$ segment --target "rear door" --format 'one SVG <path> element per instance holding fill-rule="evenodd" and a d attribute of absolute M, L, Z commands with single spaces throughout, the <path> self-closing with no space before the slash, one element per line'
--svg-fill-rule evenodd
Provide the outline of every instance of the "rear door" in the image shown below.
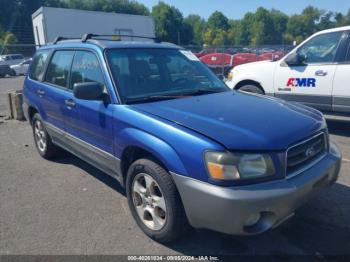
<path fill-rule="evenodd" d="M 282 62 L 277 68 L 275 74 L 275 79 L 274 84 L 276 96 L 286 100 L 299 102 L 316 108 L 321 110 L 330 111 L 332 110 L 332 92 L 333 80 L 337 65 L 336 60 L 338 47 L 343 35 L 343 32 L 332 32 L 315 36 L 298 48 L 296 52 L 305 58 L 304 64 L 299 66 L 289 66 Z"/>
<path fill-rule="evenodd" d="M 348 30 L 344 39 L 343 50 L 342 52 L 344 59 L 341 60 L 337 66 L 334 78 L 333 87 L 333 111 L 341 113 L 350 113 L 350 86 L 349 82 L 350 78 L 350 33 Z"/>
<path fill-rule="evenodd" d="M 48 125 L 48 128 L 52 128 L 59 134 L 63 134 L 64 128 L 64 110 L 65 100 L 69 99 L 70 93 L 69 88 L 69 75 L 74 53 L 74 51 L 70 50 L 56 50 L 53 54 L 49 63 L 44 80 L 44 83 L 38 91 L 39 96 L 40 95 L 43 102 L 42 103 L 46 116 L 45 120 Z M 58 136 L 57 139 L 62 138 Z"/>

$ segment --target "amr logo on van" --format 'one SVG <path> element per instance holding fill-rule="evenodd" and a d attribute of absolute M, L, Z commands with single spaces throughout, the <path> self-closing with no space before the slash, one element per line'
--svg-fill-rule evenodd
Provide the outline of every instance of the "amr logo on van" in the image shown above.
<path fill-rule="evenodd" d="M 316 87 L 316 79 L 314 78 L 289 78 L 287 82 L 287 87 Z"/>

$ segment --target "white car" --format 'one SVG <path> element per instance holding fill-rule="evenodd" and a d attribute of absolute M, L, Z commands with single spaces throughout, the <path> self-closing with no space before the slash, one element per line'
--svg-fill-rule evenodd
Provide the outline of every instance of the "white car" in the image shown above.
<path fill-rule="evenodd" d="M 23 55 L 21 54 L 9 54 L 5 55 L 1 55 L 0 58 L 0 64 L 3 65 L 9 65 L 9 66 L 18 64 L 24 61 L 25 59 Z"/>
<path fill-rule="evenodd" d="M 350 26 L 321 31 L 311 36 L 279 61 L 267 61 L 257 62 L 241 65 L 232 69 L 226 83 L 230 88 L 243 91 L 275 96 L 286 100 L 299 102 L 318 109 L 325 112 L 350 114 L 350 90 L 349 86 L 350 68 Z"/>
<path fill-rule="evenodd" d="M 17 75 L 15 76 L 21 75 L 25 75 L 27 72 L 30 64 L 32 60 L 33 59 L 28 59 L 16 65 L 14 65 L 10 66 L 11 70 L 11 75 Z"/>

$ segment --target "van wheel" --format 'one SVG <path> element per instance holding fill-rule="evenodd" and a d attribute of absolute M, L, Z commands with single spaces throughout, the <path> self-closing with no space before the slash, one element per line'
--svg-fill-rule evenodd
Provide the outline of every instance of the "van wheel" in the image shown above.
<path fill-rule="evenodd" d="M 10 72 L 10 76 L 16 76 L 16 71 L 12 69 Z"/>
<path fill-rule="evenodd" d="M 238 90 L 251 93 L 262 94 L 263 96 L 264 92 L 260 87 L 259 87 L 255 85 L 249 84 L 248 85 L 244 85 L 238 88 Z"/>
<path fill-rule="evenodd" d="M 149 159 L 139 159 L 132 164 L 128 171 L 126 183 L 126 189 L 129 207 L 134 218 L 139 226 L 148 237 L 160 242 L 169 242 L 178 238 L 186 232 L 190 227 L 178 192 L 170 174 L 163 168 L 155 162 Z"/>
<path fill-rule="evenodd" d="M 32 123 L 33 133 L 35 145 L 39 153 L 43 158 L 48 159 L 55 157 L 61 153 L 61 149 L 52 143 L 52 141 L 48 133 L 47 132 L 42 120 L 39 114 L 37 112 L 33 117 Z"/>

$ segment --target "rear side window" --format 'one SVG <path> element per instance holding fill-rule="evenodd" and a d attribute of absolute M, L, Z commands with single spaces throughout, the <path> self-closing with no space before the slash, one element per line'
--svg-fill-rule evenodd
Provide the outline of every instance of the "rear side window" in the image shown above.
<path fill-rule="evenodd" d="M 74 84 L 79 83 L 92 82 L 96 82 L 103 86 L 105 85 L 103 75 L 97 57 L 93 53 L 86 51 L 77 51 L 75 55 L 72 67 L 72 71 L 71 82 L 70 88 L 73 88 Z"/>
<path fill-rule="evenodd" d="M 69 73 L 74 53 L 74 51 L 56 51 L 53 56 L 48 67 L 45 79 L 45 81 L 54 85 L 66 88 L 68 83 Z"/>
<path fill-rule="evenodd" d="M 45 67 L 45 64 L 48 57 L 50 51 L 48 50 L 42 50 L 37 52 L 33 59 L 32 65 L 29 73 L 29 77 L 34 80 L 40 80 L 42 79 Z"/>

